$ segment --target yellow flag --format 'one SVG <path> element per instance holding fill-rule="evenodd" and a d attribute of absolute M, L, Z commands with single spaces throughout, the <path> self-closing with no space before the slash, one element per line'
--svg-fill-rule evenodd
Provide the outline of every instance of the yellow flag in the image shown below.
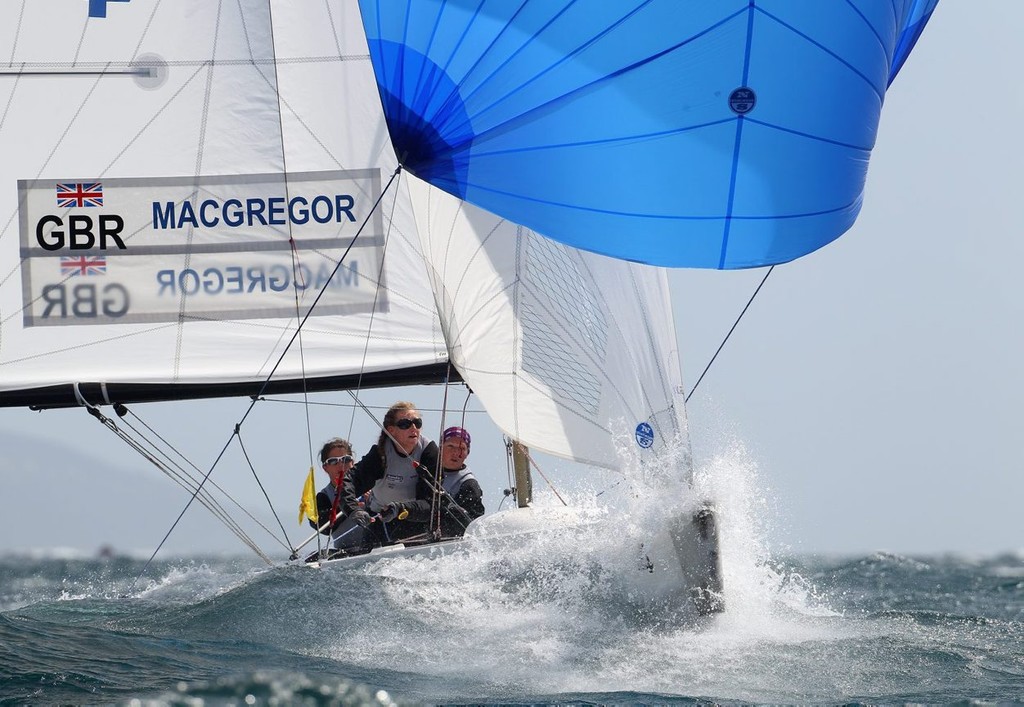
<path fill-rule="evenodd" d="M 299 524 L 302 524 L 304 516 L 318 524 L 318 515 L 316 501 L 316 496 L 314 474 L 314 470 L 311 466 L 305 483 L 299 509 Z"/>

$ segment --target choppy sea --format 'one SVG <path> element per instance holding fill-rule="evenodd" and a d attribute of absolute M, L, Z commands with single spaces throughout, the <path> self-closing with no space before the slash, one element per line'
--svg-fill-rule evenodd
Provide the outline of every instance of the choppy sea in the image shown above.
<path fill-rule="evenodd" d="M 726 566 L 727 612 L 699 625 L 681 625 L 638 611 L 631 596 L 618 596 L 596 554 L 533 562 L 494 556 L 470 563 L 454 558 L 383 560 L 361 568 L 320 571 L 294 566 L 269 567 L 247 558 L 158 559 L 140 576 L 146 557 L 88 557 L 51 551 L 0 557 L 0 703 L 270 704 L 613 703 L 879 703 L 1024 702 L 1024 555 L 908 557 L 882 553 L 846 558 L 806 556 L 754 560 L 745 566 Z"/>

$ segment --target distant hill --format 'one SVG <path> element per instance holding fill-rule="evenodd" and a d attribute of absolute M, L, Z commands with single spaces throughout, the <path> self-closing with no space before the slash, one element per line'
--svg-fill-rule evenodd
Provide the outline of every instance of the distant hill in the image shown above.
<path fill-rule="evenodd" d="M 144 459 L 110 435 L 98 448 L 102 454 L 61 440 L 59 431 L 42 419 L 39 434 L 26 435 L 0 430 L 0 552 L 66 548 L 92 554 L 106 547 L 118 552 L 151 555 L 187 502 L 190 495 Z M 205 509 L 195 502 L 161 551 L 162 556 L 250 552 Z"/>

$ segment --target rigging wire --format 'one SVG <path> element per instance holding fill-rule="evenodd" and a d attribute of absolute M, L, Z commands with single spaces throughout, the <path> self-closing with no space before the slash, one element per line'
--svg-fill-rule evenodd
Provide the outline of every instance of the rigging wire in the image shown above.
<path fill-rule="evenodd" d="M 298 282 L 301 275 L 298 251 L 290 223 L 289 225 L 289 240 L 292 263 L 292 278 L 298 341 L 298 348 L 302 385 L 302 393 L 304 401 L 308 402 L 307 380 L 304 351 L 301 332 L 304 319 L 300 319 L 301 314 Z M 288 165 L 288 152 L 285 148 L 285 135 L 283 119 L 278 121 L 280 153 L 282 164 L 281 172 L 284 177 L 284 186 L 287 203 L 291 203 L 290 196 L 290 185 Z M 250 460 L 241 441 L 240 431 L 241 421 L 235 427 L 241 449 L 260 488 L 266 498 L 269 507 L 280 527 L 287 545 L 291 546 L 291 542 Z M 308 404 L 304 407 L 307 439 L 307 448 L 310 470 L 312 476 L 314 467 L 311 423 Z M 276 47 L 272 4 L 267 7 L 270 17 L 270 47 Z M 274 87 L 281 87 L 278 61 L 273 62 L 274 68 Z M 332 273 L 333 277 L 348 251 L 346 251 Z M 282 100 L 280 92 L 275 90 L 278 101 Z M 320 548 L 320 534 L 317 538 L 318 551 Z M 312 306 L 320 299 L 318 295 Z"/>
<path fill-rule="evenodd" d="M 441 447 L 443 443 L 443 432 L 446 428 L 446 420 L 448 404 L 448 397 L 450 386 L 450 376 L 451 364 L 449 360 L 445 375 L 439 433 L 438 434 L 438 452 L 435 469 L 427 471 L 433 475 L 431 486 L 432 495 L 430 520 L 429 525 L 430 531 L 440 533 L 441 521 L 441 494 L 443 470 Z"/>
<path fill-rule="evenodd" d="M 357 407 L 355 404 L 346 402 L 336 402 L 316 400 L 312 400 L 308 403 L 311 407 L 322 406 L 326 407 L 349 408 Z M 261 397 L 261 402 L 282 404 L 299 405 L 306 404 L 302 401 L 284 398 L 267 397 Z M 423 412 L 436 413 L 440 414 L 444 411 L 439 407 L 417 406 L 417 410 Z M 371 410 L 384 411 L 388 410 L 388 406 L 373 404 L 367 404 L 363 403 L 361 406 Z M 471 415 L 487 415 L 486 410 L 470 410 L 466 409 L 463 413 L 464 417 Z M 459 384 L 457 381 L 453 381 L 453 385 Z"/>
<path fill-rule="evenodd" d="M 373 295 L 373 301 L 370 311 L 359 370 L 355 388 L 356 392 L 355 401 L 359 403 L 358 396 L 362 388 L 362 381 L 365 370 L 369 346 L 379 299 L 392 228 L 394 223 L 394 215 L 401 183 L 401 163 L 396 171 L 400 182 L 396 186 L 395 195 L 390 213 L 381 251 L 379 268 L 376 277 L 376 284 Z M 346 439 L 351 439 L 355 422 L 355 408 L 353 408 L 349 423 L 349 428 Z M 376 209 L 376 203 L 372 212 Z"/>
<path fill-rule="evenodd" d="M 253 541 L 215 498 L 205 489 L 201 489 L 199 500 L 249 547 L 254 549 L 258 555 L 266 559 Z M 140 444 L 144 442 L 149 444 L 155 453 L 162 454 L 168 464 L 172 464 L 178 468 L 181 476 L 186 477 L 187 482 L 176 477 L 175 482 L 190 492 L 199 484 L 199 480 L 179 464 L 172 461 L 168 454 L 157 449 L 157 447 L 131 424 L 129 420 L 125 420 L 125 425 L 138 436 Z M 129 414 L 158 439 L 172 452 L 189 465 L 197 474 L 201 472 L 199 468 L 137 415 L 125 408 L 126 415 Z M 277 540 L 272 531 L 254 516 L 223 488 L 211 480 L 209 485 L 221 493 L 255 524 Z M 172 470 L 163 466 L 158 466 L 165 474 L 172 476 Z M 203 499 L 207 499 L 216 509 L 207 504 Z M 278 540 L 279 544 L 285 545 Z"/>
<path fill-rule="evenodd" d="M 260 551 L 258 546 L 232 518 L 220 503 L 206 489 L 198 490 L 198 481 L 183 468 L 141 434 L 126 419 L 125 427 L 140 438 L 135 438 L 113 420 L 105 415 L 94 405 L 86 403 L 88 412 L 129 446 L 185 490 L 197 494 L 199 502 L 205 507 L 245 544 L 270 565 L 271 563 L 268 557 Z M 222 488 L 211 484 L 230 500 L 238 505 Z M 172 446 L 172 451 L 181 456 Z M 163 461 L 157 457 L 163 457 Z"/>
<path fill-rule="evenodd" d="M 506 452 L 505 456 L 506 466 L 506 480 L 507 484 L 497 510 L 501 510 L 504 504 L 505 500 L 509 499 L 515 491 L 515 483 L 513 470 L 512 453 L 512 440 L 508 436 L 503 435 L 504 444 Z"/>
<path fill-rule="evenodd" d="M 281 530 L 283 537 L 290 549 L 291 542 L 285 529 L 263 485 L 258 476 L 242 440 L 239 425 L 235 431 L 242 453 L 252 472 L 254 478 L 264 496 L 271 511 Z"/>
<path fill-rule="evenodd" d="M 467 412 L 469 402 L 473 394 L 472 390 L 467 384 L 467 393 L 466 398 L 463 405 L 461 418 L 460 421 L 460 426 L 465 428 L 465 423 Z"/>
<path fill-rule="evenodd" d="M 684 404 L 688 402 L 690 398 L 697 388 L 721 351 L 738 324 L 774 269 L 774 265 L 769 268 L 764 277 L 753 293 L 712 357 L 691 390 L 686 396 L 684 400 Z"/>
<path fill-rule="evenodd" d="M 314 456 L 309 402 L 303 340 L 299 330 L 298 347 L 302 386 L 303 409 L 307 440 L 307 451 L 310 470 L 308 474 L 313 474 L 314 466 Z M 299 280 L 302 279 L 303 291 L 307 288 L 299 263 L 298 249 L 293 235 L 289 233 L 289 240 L 292 265 L 292 278 L 295 309 L 295 321 L 301 330 L 301 309 L 299 291 Z M 245 451 L 243 445 L 242 450 L 258 484 L 262 487 L 254 468 Z M 321 535 L 317 533 L 316 537 L 318 553 L 322 548 Z M 278 522 L 289 546 L 291 542 L 278 518 Z M 267 501 L 276 518 L 278 517 L 268 496 Z M 239 440 L 241 446 L 241 436 Z"/>
<path fill-rule="evenodd" d="M 711 358 L 691 390 L 685 397 L 684 404 L 686 404 L 697 388 L 721 351 L 733 332 L 759 292 L 773 270 L 775 266 L 774 265 L 769 268 L 726 335 L 723 339 L 715 353 Z M 610 486 L 596 494 L 597 498 L 622 483 L 624 479 L 620 479 Z"/>
<path fill-rule="evenodd" d="M 561 503 L 565 506 L 569 505 L 559 493 L 554 485 L 541 469 L 527 449 L 526 452 L 527 458 L 533 468 L 535 468 Z"/>

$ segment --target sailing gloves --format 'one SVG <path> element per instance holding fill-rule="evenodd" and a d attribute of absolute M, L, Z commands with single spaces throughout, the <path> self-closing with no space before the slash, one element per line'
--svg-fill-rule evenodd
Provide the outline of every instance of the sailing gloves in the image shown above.
<path fill-rule="evenodd" d="M 396 520 L 404 520 L 409 516 L 409 511 L 405 503 L 394 503 L 386 506 L 376 515 L 372 515 L 365 510 L 359 509 L 350 512 L 348 517 L 355 523 L 364 529 L 368 527 L 379 518 L 381 520 L 385 522 L 390 522 Z"/>
<path fill-rule="evenodd" d="M 387 505 L 380 511 L 379 516 L 383 522 L 390 522 L 397 519 L 399 520 L 403 520 L 407 517 L 409 512 L 408 509 L 404 503 L 395 503 Z"/>

